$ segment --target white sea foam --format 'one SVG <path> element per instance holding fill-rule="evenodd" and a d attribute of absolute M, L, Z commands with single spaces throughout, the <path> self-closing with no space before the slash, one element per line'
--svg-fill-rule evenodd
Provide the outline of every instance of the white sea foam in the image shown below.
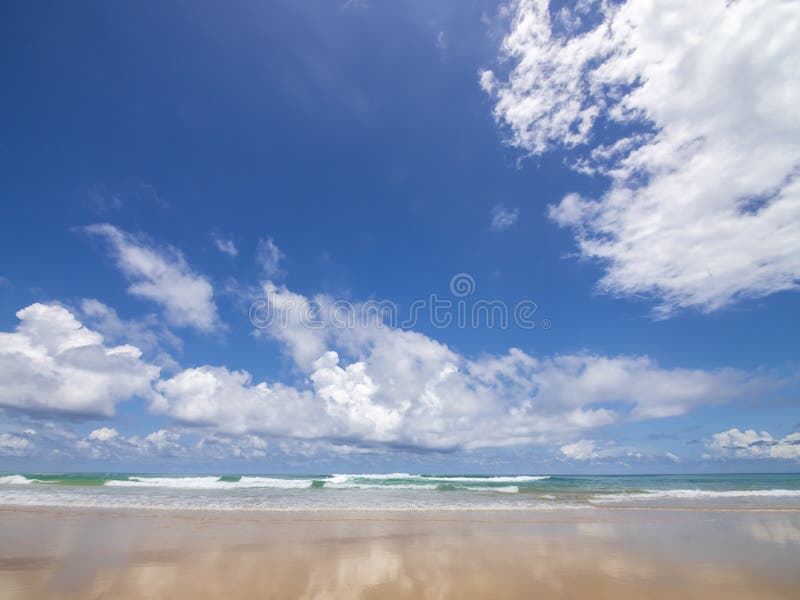
<path fill-rule="evenodd" d="M 466 487 L 462 489 L 473 491 L 489 492 L 512 493 L 519 493 L 519 486 L 500 486 L 498 487 Z"/>
<path fill-rule="evenodd" d="M 261 477 L 242 477 L 237 481 L 225 481 L 217 477 L 147 477 L 131 476 L 126 480 L 107 480 L 104 485 L 112 487 L 147 487 L 181 489 L 223 489 L 262 488 L 297 489 L 312 487 L 313 479 L 284 479 Z"/>
<path fill-rule="evenodd" d="M 551 476 L 492 476 L 482 477 L 444 476 L 440 477 L 436 476 L 424 476 L 423 479 L 429 479 L 438 481 L 457 482 L 484 483 L 519 483 L 539 481 L 549 479 Z"/>
<path fill-rule="evenodd" d="M 348 481 L 341 481 L 325 480 L 324 488 L 329 489 L 352 489 L 375 490 L 385 490 L 389 491 L 396 490 L 436 490 L 438 484 L 417 484 L 413 483 L 399 484 L 377 484 L 363 483 Z"/>
<path fill-rule="evenodd" d="M 6 476 L 0 476 L 0 484 L 8 484 L 17 485 L 34 483 L 36 480 L 29 479 L 21 475 L 8 475 Z"/>
<path fill-rule="evenodd" d="M 285 496 L 237 495 L 224 496 L 160 494 L 144 495 L 131 493 L 129 488 L 106 489 L 104 494 L 78 487 L 34 492 L 30 487 L 0 490 L 0 506 L 66 507 L 76 509 L 119 509 L 201 511 L 307 512 L 311 511 L 336 512 L 365 511 L 375 512 L 447 511 L 523 511 L 591 509 L 590 505 L 584 504 L 549 502 L 470 501 L 465 497 L 459 498 L 449 495 L 426 495 L 413 499 L 407 495 L 384 495 L 377 499 L 361 494 L 343 497 L 339 494 L 310 494 L 307 501 L 298 502 L 296 497 Z"/>
<path fill-rule="evenodd" d="M 673 490 L 645 490 L 644 492 L 612 494 L 598 494 L 593 496 L 592 500 L 600 500 L 607 501 L 612 500 L 622 501 L 636 499 L 700 499 L 723 498 L 770 497 L 800 497 L 800 490 L 781 489 L 759 490 L 720 490 L 677 489 Z"/>
<path fill-rule="evenodd" d="M 285 479 L 262 477 L 243 477 L 237 482 L 233 482 L 235 487 L 250 488 L 266 487 L 270 488 L 289 489 L 297 489 L 310 488 L 313 484 L 314 479 Z"/>
<path fill-rule="evenodd" d="M 416 487 L 432 482 L 443 482 L 485 484 L 504 483 L 517 483 L 532 482 L 549 479 L 549 476 L 452 476 L 418 475 L 406 473 L 388 473 L 384 474 L 335 474 L 328 478 L 324 479 L 327 487 L 329 483 L 338 484 L 352 482 L 356 480 L 411 480 Z"/>
<path fill-rule="evenodd" d="M 334 474 L 329 478 L 324 480 L 335 483 L 343 483 L 350 480 L 357 479 L 378 480 L 401 479 L 414 479 L 419 477 L 419 476 L 407 473 L 397 473 L 375 474 Z"/>
<path fill-rule="evenodd" d="M 518 483 L 542 480 L 547 476 L 448 477 L 412 475 L 407 473 L 388 473 L 386 474 L 336 474 L 318 479 L 327 489 L 337 489 L 434 490 L 443 483 L 464 484 L 473 484 L 460 489 L 479 491 L 488 490 L 511 493 L 518 492 L 517 486 L 492 486 L 480 487 L 480 484 Z M 111 487 L 141 487 L 187 489 L 235 489 L 258 488 L 300 489 L 313 487 L 314 478 L 302 479 L 267 477 L 243 476 L 237 481 L 226 481 L 217 476 L 187 477 L 164 477 L 130 476 L 124 480 L 107 480 L 104 485 Z M 22 476 L 9 476 L 16 479 Z M 390 482 L 396 480 L 403 481 L 396 483 Z"/>

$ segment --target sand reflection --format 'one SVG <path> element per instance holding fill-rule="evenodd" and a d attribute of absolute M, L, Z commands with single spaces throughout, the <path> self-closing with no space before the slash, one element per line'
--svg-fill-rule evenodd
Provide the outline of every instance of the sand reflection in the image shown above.
<path fill-rule="evenodd" d="M 798 555 L 788 546 L 797 543 L 800 524 L 796 518 L 779 515 L 700 515 L 592 511 L 576 515 L 498 516 L 429 515 L 356 517 L 344 518 L 327 515 L 312 517 L 239 518 L 228 515 L 209 515 L 205 517 L 35 513 L 6 513 L 0 523 L 2 557 L 16 554 L 16 562 L 0 562 L 2 598 L 309 598 L 517 598 L 521 597 L 664 598 L 680 595 L 685 598 L 790 598 L 800 582 L 791 564 Z M 27 541 L 15 549 L 6 536 L 27 535 Z M 31 562 L 19 562 L 24 550 Z"/>

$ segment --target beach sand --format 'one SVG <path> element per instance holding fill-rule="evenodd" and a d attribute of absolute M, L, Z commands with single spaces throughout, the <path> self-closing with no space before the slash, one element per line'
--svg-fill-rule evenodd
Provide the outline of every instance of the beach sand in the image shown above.
<path fill-rule="evenodd" d="M 26 599 L 243 598 L 638 598 L 800 598 L 800 513 L 792 511 L 645 510 L 606 509 L 542 511 L 358 513 L 175 512 L 31 509 L 0 508 L 0 599 Z"/>

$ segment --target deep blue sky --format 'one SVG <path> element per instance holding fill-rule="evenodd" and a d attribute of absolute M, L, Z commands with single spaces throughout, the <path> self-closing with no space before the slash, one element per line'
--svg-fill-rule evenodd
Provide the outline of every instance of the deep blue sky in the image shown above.
<path fill-rule="evenodd" d="M 775 389 L 667 418 L 617 423 L 566 437 L 558 442 L 478 452 L 484 464 L 476 466 L 474 452 L 442 454 L 422 449 L 361 457 L 324 455 L 308 460 L 279 453 L 244 461 L 223 457 L 211 467 L 199 457 L 92 458 L 76 453 L 57 461 L 41 454 L 0 457 L 0 468 L 175 470 L 204 468 L 239 471 L 448 468 L 452 470 L 555 471 L 796 470 L 797 461 L 701 460 L 712 434 L 735 428 L 765 430 L 778 438 L 800 429 L 795 380 L 800 334 L 797 293 L 789 291 L 739 301 L 712 312 L 686 307 L 665 320 L 653 319 L 654 297 L 602 293 L 597 287 L 604 264 L 577 257 L 573 233 L 549 220 L 546 208 L 571 192 L 597 197 L 610 186 L 607 177 L 582 175 L 569 167 L 569 153 L 557 148 L 536 157 L 510 143 L 492 115 L 495 100 L 478 85 L 481 70 L 498 66 L 498 48 L 507 29 L 494 2 L 369 2 L 362 6 L 323 1 L 126 3 L 4 3 L 0 25 L 0 176 L 3 200 L 0 227 L 0 329 L 10 333 L 17 325 L 16 311 L 35 302 L 60 304 L 76 312 L 83 298 L 96 298 L 129 320 L 160 313 L 157 304 L 131 294 L 105 243 L 82 228 L 106 222 L 155 246 L 178 248 L 191 268 L 211 281 L 222 325 L 211 333 L 165 323 L 184 344 L 166 348 L 181 370 L 208 364 L 248 370 L 256 381 L 303 383 L 279 342 L 257 338 L 242 306 L 225 286 L 256 286 L 261 278 L 255 257 L 258 240 L 271 238 L 285 256 L 275 280 L 308 297 L 321 292 L 349 300 L 387 299 L 405 306 L 432 293 L 447 295 L 452 274 L 466 272 L 476 279 L 476 297 L 513 303 L 526 298 L 538 303 L 537 317 L 552 321 L 550 330 L 435 328 L 423 322 L 416 330 L 473 359 L 517 347 L 536 358 L 578 354 L 647 356 L 662 368 L 755 371 L 782 381 Z M 3 432 L 51 422 L 82 437 L 98 427 L 114 427 L 123 435 L 142 435 L 163 427 L 185 427 L 135 398 L 118 403 L 115 417 L 81 417 L 9 407 L 0 413 Z M 580 438 L 637 448 L 649 457 L 626 467 L 618 460 L 563 461 L 557 447 Z M 516 223 L 500 232 L 489 226 L 496 206 L 518 213 Z M 214 235 L 235 242 L 239 255 L 230 257 L 214 248 Z M 667 451 L 682 457 L 679 466 L 662 458 Z"/>

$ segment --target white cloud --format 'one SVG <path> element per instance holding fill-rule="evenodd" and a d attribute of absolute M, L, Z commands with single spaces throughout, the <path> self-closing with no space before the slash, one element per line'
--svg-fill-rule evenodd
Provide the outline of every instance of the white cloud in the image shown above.
<path fill-rule="evenodd" d="M 265 305 L 264 311 L 258 311 L 253 315 L 258 319 L 263 319 L 264 323 L 271 325 L 265 331 L 271 336 L 283 343 L 294 361 L 303 370 L 308 371 L 314 361 L 326 351 L 325 339 L 319 327 L 325 327 L 325 323 L 313 319 L 313 313 L 309 311 L 303 312 L 303 307 L 308 307 L 309 303 L 306 297 L 292 292 L 284 286 L 278 286 L 269 280 L 263 287 Z M 323 297 L 313 299 L 321 305 L 330 304 L 330 300 Z"/>
<path fill-rule="evenodd" d="M 254 381 L 249 373 L 208 365 L 186 370 L 157 385 L 164 400 L 161 409 L 184 423 L 214 428 L 228 434 L 265 434 L 312 441 L 319 440 L 351 445 L 441 449 L 464 449 L 561 442 L 582 432 L 618 422 L 681 415 L 700 405 L 716 404 L 764 392 L 772 381 L 733 370 L 709 371 L 661 367 L 650 358 L 630 356 L 606 357 L 587 354 L 567 355 L 537 359 L 515 348 L 502 355 L 469 359 L 423 334 L 383 326 L 376 321 L 343 328 L 326 319 L 335 300 L 325 296 L 315 297 L 319 318 L 306 325 L 300 316 L 310 299 L 267 281 L 264 289 L 274 320 L 263 332 L 281 342 L 306 381 L 298 387 Z"/>
<path fill-rule="evenodd" d="M 278 247 L 270 236 L 270 238 L 259 240 L 256 252 L 256 261 L 260 268 L 262 275 L 267 279 L 275 278 L 284 274 L 283 270 L 280 263 L 285 259 L 285 255 Z"/>
<path fill-rule="evenodd" d="M 233 239 L 227 239 L 223 238 L 216 233 L 212 234 L 212 240 L 217 250 L 229 256 L 234 257 L 238 255 L 239 251 Z"/>
<path fill-rule="evenodd" d="M 155 397 L 151 384 L 159 375 L 159 368 L 141 360 L 141 350 L 131 345 L 107 346 L 100 334 L 83 326 L 71 312 L 60 306 L 36 303 L 18 311 L 15 316 L 21 321 L 14 332 L 0 332 L 0 406 L 30 411 L 74 413 L 86 415 L 111 416 L 118 402 L 137 396 L 151 400 Z"/>
<path fill-rule="evenodd" d="M 280 384 L 268 385 L 264 383 L 253 384 L 251 375 L 244 371 L 231 371 L 224 367 L 203 366 L 184 370 L 173 377 L 159 382 L 157 386 L 166 401 L 159 408 L 184 423 L 208 425 L 230 434 L 241 434 L 251 432 L 267 433 L 279 436 L 302 437 L 313 437 L 325 435 L 326 429 L 321 425 L 326 416 L 318 412 L 313 402 L 311 393 Z"/>
<path fill-rule="evenodd" d="M 108 441 L 118 436 L 118 431 L 114 428 L 108 428 L 104 427 L 92 431 L 88 436 L 88 440 Z"/>
<path fill-rule="evenodd" d="M 180 251 L 172 247 L 158 248 L 144 240 L 131 235 L 109 224 L 99 224 L 86 227 L 88 233 L 104 237 L 112 248 L 118 268 L 132 281 L 129 292 L 134 295 L 149 299 L 162 306 L 165 318 L 171 325 L 192 327 L 203 332 L 209 332 L 220 327 L 216 304 L 213 299 L 213 288 L 209 280 L 193 271 Z"/>
<path fill-rule="evenodd" d="M 25 437 L 9 433 L 2 433 L 0 436 L 0 456 L 26 456 L 29 452 L 31 448 L 31 442 Z"/>
<path fill-rule="evenodd" d="M 645 459 L 654 459 L 652 455 L 644 454 L 634 448 L 617 446 L 614 441 L 609 441 L 601 447 L 597 441 L 586 439 L 581 440 L 561 446 L 560 451 L 563 456 L 570 460 L 579 461 L 592 461 L 612 459 L 616 459 L 616 464 L 624 466 L 630 466 L 626 461 L 630 459 L 640 460 Z M 675 457 L 671 453 L 667 453 L 667 458 Z"/>
<path fill-rule="evenodd" d="M 508 209 L 502 205 L 495 205 L 491 211 L 491 217 L 490 228 L 494 231 L 503 231 L 513 226 L 517 222 L 519 215 L 519 210 L 516 208 Z"/>
<path fill-rule="evenodd" d="M 666 458 L 672 462 L 677 464 L 681 462 L 681 460 L 678 456 L 671 452 L 667 452 L 665 455 Z"/>
<path fill-rule="evenodd" d="M 102 430 L 96 430 L 74 443 L 75 448 L 91 459 L 100 460 L 113 459 L 127 461 L 133 461 L 145 458 L 166 457 L 190 457 L 216 460 L 230 458 L 254 459 L 266 456 L 267 442 L 258 436 L 250 435 L 227 435 L 216 433 L 206 433 L 193 442 L 186 441 L 179 432 L 171 429 L 160 429 L 143 436 L 128 436 L 119 434 L 113 429 L 109 435 Z"/>
<path fill-rule="evenodd" d="M 122 435 L 113 428 L 101 428 L 92 431 L 85 437 L 75 442 L 75 448 L 93 459 L 111 459 L 128 460 L 145 457 L 164 456 L 171 457 L 187 455 L 187 451 L 180 443 L 181 436 L 178 432 L 162 429 L 151 433 L 143 437 Z"/>
<path fill-rule="evenodd" d="M 537 155 L 560 147 L 583 155 L 572 166 L 580 171 L 608 176 L 611 187 L 598 199 L 567 195 L 549 214 L 558 224 L 574 228 L 581 255 L 602 260 L 607 268 L 599 288 L 613 294 L 650 295 L 660 299 L 659 316 L 687 306 L 710 312 L 742 299 L 797 288 L 800 269 L 800 142 L 800 80 L 795 73 L 800 54 L 800 4 L 778 0 L 709 1 L 676 0 L 668 6 L 648 0 L 601 4 L 600 25 L 589 30 L 581 26 L 585 6 L 572 20 L 560 10 L 555 23 L 546 0 L 516 0 L 511 28 L 503 43 L 503 51 L 513 68 L 505 79 L 490 71 L 481 74 L 481 86 L 496 99 L 494 116 L 510 133 L 510 143 Z M 599 139 L 608 120 L 622 125 L 620 138 Z"/>
<path fill-rule="evenodd" d="M 356 362 L 349 365 L 344 369 L 338 365 L 340 356 L 335 352 L 331 351 L 326 353 L 314 363 L 314 370 L 310 377 L 317 395 L 325 404 L 326 412 L 332 417 L 348 424 L 349 428 L 348 435 L 359 436 L 366 435 L 380 439 L 385 437 L 401 423 L 402 418 L 398 410 L 380 405 L 372 400 L 378 388 L 366 372 L 366 363 Z"/>
<path fill-rule="evenodd" d="M 267 455 L 268 443 L 263 439 L 255 435 L 233 436 L 224 436 L 216 434 L 210 434 L 200 439 L 196 445 L 196 450 L 212 459 L 222 459 L 230 457 L 245 459 L 261 458 Z"/>
<path fill-rule="evenodd" d="M 139 319 L 122 319 L 114 309 L 96 299 L 83 299 L 80 304 L 81 314 L 86 323 L 100 333 L 106 342 L 121 343 L 130 343 L 145 352 L 154 355 L 154 361 L 163 368 L 175 368 L 178 364 L 161 347 L 166 346 L 180 350 L 184 342 L 163 325 L 155 315 L 147 315 Z"/>
<path fill-rule="evenodd" d="M 706 446 L 711 450 L 713 455 L 742 458 L 764 458 L 800 460 L 800 432 L 791 433 L 779 439 L 775 439 L 768 431 L 757 432 L 752 429 L 741 432 L 737 427 L 729 430 L 712 435 L 712 442 Z"/>
<path fill-rule="evenodd" d="M 582 461 L 593 460 L 599 457 L 600 455 L 597 450 L 596 442 L 589 440 L 578 440 L 580 441 L 565 445 L 560 448 L 561 453 L 569 459 Z"/>
<path fill-rule="evenodd" d="M 759 396 L 776 386 L 773 379 L 728 369 L 710 371 L 661 367 L 648 357 L 577 354 L 537 358 L 513 348 L 504 354 L 471 359 L 422 334 L 384 326 L 377 319 L 343 328 L 329 318 L 334 300 L 326 296 L 314 297 L 320 312 L 310 327 L 300 316 L 310 299 L 267 281 L 264 289 L 276 320 L 263 332 L 281 342 L 303 380 L 295 385 L 254 381 L 249 373 L 220 366 L 202 366 L 180 370 L 171 377 L 159 380 L 159 368 L 142 360 L 140 350 L 132 345 L 108 346 L 99 333 L 82 325 L 76 316 L 62 306 L 35 304 L 17 312 L 21 323 L 14 332 L 0 334 L 0 405 L 30 411 L 111 416 L 117 403 L 136 396 L 149 400 L 152 409 L 200 430 L 208 440 L 205 444 L 210 456 L 223 451 L 210 449 L 227 444 L 226 456 L 254 456 L 264 449 L 242 441 L 242 436 L 271 436 L 299 451 L 316 452 L 321 446 L 372 452 L 393 448 L 454 450 L 568 442 L 608 424 L 685 414 L 697 407 Z M 152 453 L 175 455 L 188 452 L 169 429 L 142 437 L 125 437 L 111 427 L 100 427 L 71 445 L 98 459 Z M 565 456 L 578 453 L 605 458 L 620 455 L 621 449 L 592 446 L 586 440 L 561 448 Z M 773 453 L 792 453 L 789 437 Z"/>

